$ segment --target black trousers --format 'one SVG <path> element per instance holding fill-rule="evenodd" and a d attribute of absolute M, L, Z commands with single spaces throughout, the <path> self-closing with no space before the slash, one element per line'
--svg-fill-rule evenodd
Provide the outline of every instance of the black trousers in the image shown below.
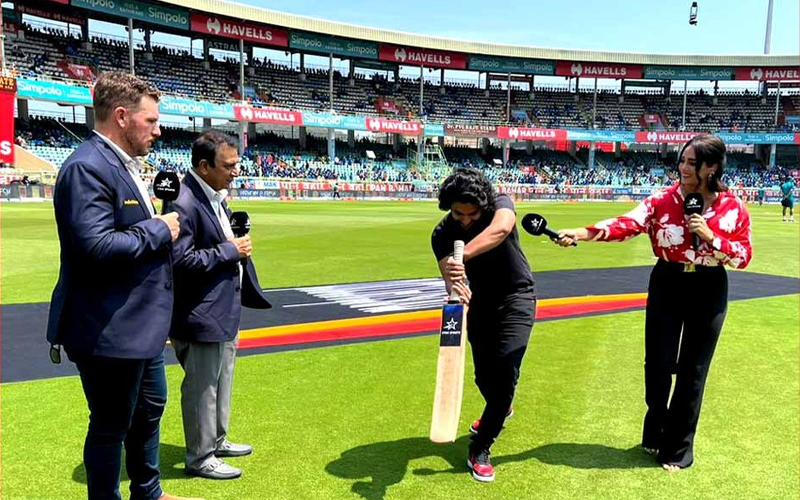
<path fill-rule="evenodd" d="M 709 267 L 697 266 L 695 272 L 686 272 L 684 265 L 659 260 L 651 273 L 646 310 L 645 341 L 645 397 L 647 412 L 644 419 L 642 443 L 643 447 L 659 449 L 658 460 L 662 463 L 688 467 L 693 463 L 693 442 L 698 424 L 704 389 L 710 365 L 727 311 L 728 281 L 725 269 L 721 266 Z M 672 374 L 676 374 L 673 395 L 669 397 L 672 386 Z"/>
<path fill-rule="evenodd" d="M 486 403 L 481 419 L 478 433 L 471 438 L 470 451 L 477 451 L 490 448 L 501 431 L 507 412 L 511 406 L 519 376 L 522 360 L 526 351 L 534 320 L 536 302 L 535 293 L 531 291 L 506 297 L 501 303 L 490 306 L 472 305 L 468 311 L 467 324 L 468 338 L 472 347 L 472 352 L 475 371 L 475 382 Z"/>

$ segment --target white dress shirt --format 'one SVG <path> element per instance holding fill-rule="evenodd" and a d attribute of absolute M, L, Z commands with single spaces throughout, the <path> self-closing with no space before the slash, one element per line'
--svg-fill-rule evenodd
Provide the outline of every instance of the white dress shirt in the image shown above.
<path fill-rule="evenodd" d="M 217 217 L 226 238 L 231 238 L 235 237 L 233 232 L 227 215 L 222 205 L 228 194 L 228 190 L 224 189 L 216 191 L 191 168 L 188 173 L 193 176 L 200 186 L 210 202 L 212 209 Z M 241 261 L 238 264 L 240 283 L 242 279 L 242 270 Z"/>
<path fill-rule="evenodd" d="M 98 135 L 116 154 L 120 159 L 137 187 L 143 199 L 148 212 L 150 213 L 151 217 L 155 215 L 155 211 L 146 185 L 140 175 L 141 164 L 139 159 L 131 157 L 115 143 L 98 131 L 94 129 L 94 133 Z"/>

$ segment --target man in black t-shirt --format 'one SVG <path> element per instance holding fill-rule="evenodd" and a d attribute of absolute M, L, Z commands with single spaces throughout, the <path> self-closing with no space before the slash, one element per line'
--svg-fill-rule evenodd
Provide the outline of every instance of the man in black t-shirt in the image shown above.
<path fill-rule="evenodd" d="M 448 292 L 454 288 L 469 307 L 467 315 L 467 334 L 472 347 L 476 383 L 486 403 L 483 413 L 470 427 L 471 436 L 468 464 L 475 479 L 486 482 L 494 480 L 494 470 L 489 460 L 490 448 L 499 434 L 505 421 L 513 412 L 511 404 L 534 320 L 536 300 L 534 281 L 528 262 L 520 247 L 513 202 L 507 195 L 497 194 L 482 172 L 471 169 L 458 169 L 443 182 L 438 195 L 439 208 L 449 212 L 432 231 L 432 247 Z M 457 239 L 465 242 L 463 264 L 457 264 L 452 257 L 453 245 Z"/>

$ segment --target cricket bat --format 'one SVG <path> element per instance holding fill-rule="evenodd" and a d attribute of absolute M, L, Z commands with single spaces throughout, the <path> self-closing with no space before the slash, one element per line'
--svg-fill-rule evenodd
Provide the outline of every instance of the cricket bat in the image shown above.
<path fill-rule="evenodd" d="M 461 410 L 463 391 L 465 366 L 466 318 L 467 307 L 460 303 L 458 294 L 453 290 L 447 303 L 443 306 L 440 332 L 436 382 L 430 434 L 430 441 L 437 443 L 453 442 L 456 440 Z M 463 260 L 464 241 L 455 241 L 453 257 L 460 264 Z"/>

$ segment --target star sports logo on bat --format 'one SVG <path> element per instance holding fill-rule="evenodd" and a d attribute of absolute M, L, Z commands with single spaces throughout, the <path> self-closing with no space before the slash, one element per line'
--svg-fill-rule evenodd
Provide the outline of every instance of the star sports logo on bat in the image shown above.
<path fill-rule="evenodd" d="M 454 319 L 456 318 L 452 318 L 443 326 L 443 331 L 453 332 L 458 330 L 458 322 Z"/>

